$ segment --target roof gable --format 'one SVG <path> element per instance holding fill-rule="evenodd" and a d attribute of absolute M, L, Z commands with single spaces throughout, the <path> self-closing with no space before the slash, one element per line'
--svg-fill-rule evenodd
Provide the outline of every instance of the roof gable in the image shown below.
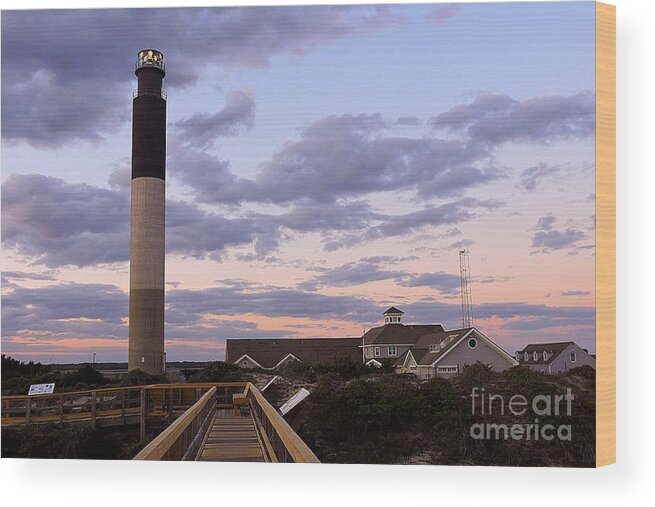
<path fill-rule="evenodd" d="M 443 326 L 439 325 L 407 325 L 399 323 L 394 324 L 386 324 L 382 326 L 371 329 L 364 334 L 363 339 L 365 345 L 382 344 L 413 345 L 422 336 L 426 334 L 444 332 Z"/>
<path fill-rule="evenodd" d="M 567 342 L 560 342 L 528 344 L 525 348 L 517 353 L 519 354 L 518 361 L 522 364 L 550 364 L 565 350 L 571 345 L 576 345 L 572 340 Z M 544 351 L 548 353 L 546 359 L 543 358 L 543 353 Z M 534 353 L 537 352 L 537 360 L 534 360 Z M 528 360 L 525 360 L 525 352 L 529 356 Z"/>
<path fill-rule="evenodd" d="M 347 358 L 357 360 L 361 360 L 360 338 L 325 338 L 303 339 L 276 339 L 226 339 L 226 353 L 225 358 L 226 362 L 235 363 L 236 359 L 246 355 L 264 368 L 274 368 L 291 354 L 296 359 L 309 364 L 325 363 L 334 362 L 342 358 Z"/>

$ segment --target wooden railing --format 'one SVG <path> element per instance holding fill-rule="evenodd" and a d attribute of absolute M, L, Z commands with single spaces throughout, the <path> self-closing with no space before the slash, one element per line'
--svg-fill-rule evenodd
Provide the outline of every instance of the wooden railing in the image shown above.
<path fill-rule="evenodd" d="M 194 460 L 199 451 L 217 408 L 249 411 L 252 416 L 267 460 L 275 462 L 318 463 L 317 457 L 255 386 L 249 382 L 225 382 L 221 383 L 167 384 L 110 388 L 57 394 L 30 396 L 2 396 L 2 426 L 48 423 L 82 423 L 106 426 L 113 425 L 140 424 L 141 438 L 145 438 L 147 421 L 178 418 L 139 453 L 135 459 L 144 460 Z"/>
<path fill-rule="evenodd" d="M 2 426 L 48 423 L 87 423 L 93 426 L 108 426 L 140 423 L 141 427 L 141 438 L 145 437 L 146 420 L 173 418 L 182 414 L 198 401 L 205 392 L 214 387 L 216 391 L 215 395 L 218 407 L 232 407 L 232 397 L 235 392 L 242 392 L 246 385 L 245 381 L 220 383 L 170 384 L 158 384 L 143 386 L 122 387 L 33 396 L 2 396 L 1 422 Z"/>
<path fill-rule="evenodd" d="M 94 426 L 99 422 L 108 419 L 112 419 L 118 424 L 125 424 L 127 420 L 136 418 L 137 422 L 142 410 L 142 400 L 143 386 L 136 386 L 72 392 L 67 393 L 31 396 L 2 396 L 1 422 L 2 426 L 45 423 L 89 422 Z"/>
<path fill-rule="evenodd" d="M 194 460 L 214 417 L 217 404 L 216 387 L 212 387 L 190 408 L 186 411 L 140 452 L 133 460 L 158 460 L 179 461 Z"/>
<path fill-rule="evenodd" d="M 299 463 L 319 463 L 318 458 L 305 443 L 295 432 L 278 412 L 264 397 L 260 391 L 252 384 L 248 383 L 243 394 L 234 396 L 235 406 L 239 404 L 238 398 L 247 399 L 249 408 L 254 419 L 266 452 L 270 461 L 276 462 Z"/>

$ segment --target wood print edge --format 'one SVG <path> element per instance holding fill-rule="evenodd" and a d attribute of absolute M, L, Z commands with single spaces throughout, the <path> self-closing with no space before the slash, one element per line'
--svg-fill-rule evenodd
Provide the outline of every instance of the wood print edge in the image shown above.
<path fill-rule="evenodd" d="M 616 10 L 615 6 L 596 2 L 596 289 L 596 348 L 597 358 L 596 395 L 597 399 L 596 418 L 596 466 L 601 466 L 616 463 Z"/>

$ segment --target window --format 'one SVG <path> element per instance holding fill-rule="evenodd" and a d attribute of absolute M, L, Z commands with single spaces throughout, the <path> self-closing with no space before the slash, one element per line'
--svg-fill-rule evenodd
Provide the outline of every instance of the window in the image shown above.
<path fill-rule="evenodd" d="M 389 346 L 388 349 L 388 356 L 393 357 L 395 357 L 397 354 L 397 347 L 395 346 Z"/>
<path fill-rule="evenodd" d="M 533 353 L 533 360 L 536 361 L 538 360 L 538 354 L 535 350 Z"/>
<path fill-rule="evenodd" d="M 516 360 L 519 361 L 520 361 L 520 356 L 521 356 L 520 352 L 516 352 L 515 355 Z"/>
<path fill-rule="evenodd" d="M 458 365 L 453 365 L 455 366 L 438 366 L 437 369 L 437 373 L 450 373 L 450 374 L 454 373 L 458 373 Z"/>
<path fill-rule="evenodd" d="M 529 356 L 528 352 L 525 352 L 524 355 L 524 361 L 528 361 L 529 360 Z"/>
<path fill-rule="evenodd" d="M 543 354 L 543 360 L 546 361 L 547 361 L 548 357 L 548 355 L 546 351 L 544 351 Z"/>
<path fill-rule="evenodd" d="M 439 345 L 435 343 L 436 344 L 430 344 L 429 346 L 429 350 L 431 353 L 438 352 L 439 350 Z"/>
<path fill-rule="evenodd" d="M 468 344 L 469 348 L 474 349 L 477 347 L 477 340 L 474 338 L 470 338 L 468 342 Z"/>
<path fill-rule="evenodd" d="M 380 355 L 380 347 L 375 347 L 374 350 L 374 355 L 375 357 L 379 357 Z"/>
<path fill-rule="evenodd" d="M 575 363 L 577 359 L 575 350 L 571 350 L 570 353 L 570 361 L 573 363 Z"/>
<path fill-rule="evenodd" d="M 242 363 L 243 366 L 247 366 L 248 363 L 247 360 L 244 360 Z"/>

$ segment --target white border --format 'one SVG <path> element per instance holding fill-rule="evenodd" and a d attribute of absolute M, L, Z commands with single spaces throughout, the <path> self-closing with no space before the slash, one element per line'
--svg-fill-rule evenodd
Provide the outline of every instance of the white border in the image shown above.
<path fill-rule="evenodd" d="M 655 343 L 648 331 L 655 300 L 655 265 L 652 260 L 655 249 L 655 202 L 654 111 L 655 67 L 652 62 L 655 34 L 651 24 L 655 16 L 655 3 L 650 0 L 613 0 L 617 8 L 618 79 L 617 250 L 617 369 L 618 465 L 592 470 L 479 467 L 416 467 L 341 465 L 337 466 L 180 463 L 146 463 L 86 461 L 0 460 L 0 480 L 3 499 L 8 505 L 45 505 L 49 507 L 82 505 L 111 506 L 124 502 L 163 506 L 208 502 L 250 505 L 304 506 L 369 505 L 372 493 L 376 505 L 405 505 L 407 490 L 412 491 L 412 504 L 436 505 L 435 489 L 439 489 L 439 502 L 455 502 L 462 505 L 507 506 L 514 499 L 528 499 L 531 506 L 578 505 L 593 502 L 600 505 L 639 505 L 652 496 L 655 409 L 651 360 L 655 353 Z M 64 0 L 55 4 L 43 0 L 1 1 L 2 8 L 93 7 L 90 2 Z M 139 6 L 173 6 L 182 4 L 170 1 L 138 0 Z M 100 1 L 97 6 L 134 6 L 134 1 Z M 230 1 L 230 5 L 281 4 L 268 0 L 252 2 Z M 545 484 L 557 484 L 551 495 L 539 495 Z M 219 1 L 195 0 L 192 5 L 227 5 Z M 320 3 L 315 0 L 287 1 L 283 3 Z M 335 0 L 330 3 L 350 3 Z"/>

